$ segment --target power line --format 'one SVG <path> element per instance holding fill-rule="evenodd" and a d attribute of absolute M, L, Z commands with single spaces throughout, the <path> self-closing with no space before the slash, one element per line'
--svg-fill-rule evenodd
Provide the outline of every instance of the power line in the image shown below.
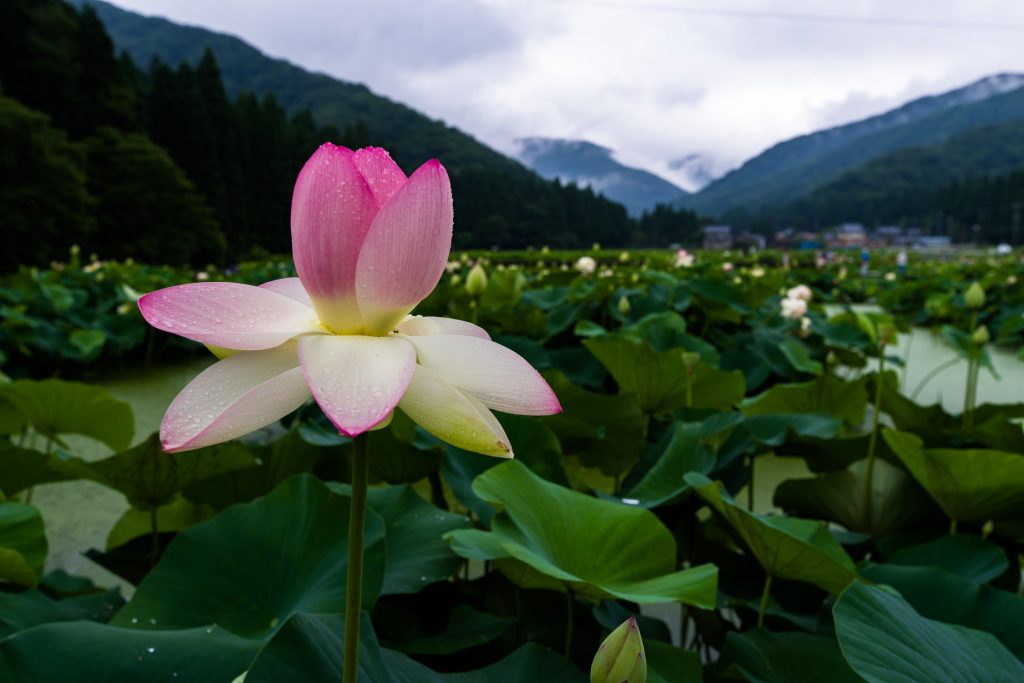
<path fill-rule="evenodd" d="M 1024 30 L 1024 23 L 979 21 L 964 21 L 899 17 L 868 17 L 848 15 L 814 14 L 720 8 L 652 2 L 626 2 L 622 0 L 523 0 L 535 4 L 558 5 L 568 5 L 614 9 L 629 9 L 681 14 L 762 20 L 785 21 L 908 28 L 1020 32 Z"/>

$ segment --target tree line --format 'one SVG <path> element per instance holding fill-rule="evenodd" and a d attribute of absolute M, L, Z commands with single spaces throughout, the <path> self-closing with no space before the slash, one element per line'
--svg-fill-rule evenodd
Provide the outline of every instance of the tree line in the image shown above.
<path fill-rule="evenodd" d="M 180 265 L 225 264 L 265 252 L 289 251 L 289 207 L 293 182 L 304 161 L 325 139 L 351 147 L 388 143 L 370 138 L 363 120 L 345 121 L 342 128 L 319 125 L 307 110 L 290 117 L 272 94 L 259 97 L 245 92 L 229 99 L 215 58 L 208 50 L 197 64 L 169 65 L 155 59 L 143 70 L 124 54 L 118 56 L 102 22 L 88 5 L 79 10 L 59 0 L 31 0 L 0 5 L 0 211 L 6 248 L 0 257 L 0 269 L 9 270 L 20 264 L 42 265 L 64 257 L 71 243 L 105 258 L 126 258 Z M 696 224 L 696 215 L 667 207 L 639 220 L 630 219 L 622 206 L 586 190 L 529 174 L 469 165 L 452 171 L 456 210 L 456 244 L 460 247 L 589 246 L 594 240 L 610 246 L 649 240 L 681 241 Z"/>

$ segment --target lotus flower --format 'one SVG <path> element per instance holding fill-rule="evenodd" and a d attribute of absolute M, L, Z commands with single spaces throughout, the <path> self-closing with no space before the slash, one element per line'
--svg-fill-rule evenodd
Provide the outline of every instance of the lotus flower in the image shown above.
<path fill-rule="evenodd" d="M 813 297 L 813 291 L 805 284 L 800 284 L 786 291 L 787 298 L 794 299 L 799 299 L 809 303 Z"/>
<path fill-rule="evenodd" d="M 452 196 L 447 172 L 437 160 L 428 161 L 408 178 L 382 148 L 367 148 L 355 151 L 325 143 L 305 164 L 295 185 L 291 213 L 292 249 L 298 277 L 281 279 L 254 286 L 225 282 L 202 282 L 166 288 L 143 296 L 138 303 L 144 317 L 154 327 L 215 347 L 235 351 L 200 374 L 171 402 L 160 429 L 164 450 L 183 451 L 230 440 L 280 419 L 313 397 L 340 433 L 354 437 L 387 421 L 396 406 L 431 433 L 456 446 L 484 454 L 512 457 L 511 444 L 490 409 L 526 415 L 548 415 L 561 411 L 557 397 L 532 366 L 517 354 L 491 341 L 487 333 L 476 325 L 453 319 L 408 315 L 433 290 L 448 262 L 453 227 Z"/>

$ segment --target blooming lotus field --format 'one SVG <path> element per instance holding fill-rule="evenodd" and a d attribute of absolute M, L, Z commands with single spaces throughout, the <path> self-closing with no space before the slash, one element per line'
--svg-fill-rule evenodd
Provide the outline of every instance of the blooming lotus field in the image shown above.
<path fill-rule="evenodd" d="M 1024 681 L 1024 598 L 1020 597 L 1024 523 L 1024 405 L 991 405 L 976 390 L 994 344 L 1016 352 L 1024 341 L 1024 298 L 1017 256 L 915 260 L 900 274 L 894 255 L 875 255 L 869 276 L 860 277 L 854 257 L 817 267 L 813 255 L 794 254 L 787 269 L 780 254 L 537 251 L 453 254 L 436 288 L 413 312 L 428 321 L 440 317 L 470 322 L 530 364 L 556 396 L 562 412 L 552 415 L 493 413 L 514 459 L 479 455 L 474 441 L 437 426 L 420 400 L 365 434 L 301 394 L 298 408 L 253 434 L 210 445 L 134 433 L 133 407 L 90 384 L 105 373 L 212 356 L 203 345 L 147 326 L 135 302 L 150 291 L 197 280 L 260 284 L 296 275 L 287 257 L 199 271 L 100 261 L 77 254 L 47 270 L 23 270 L 0 281 L 0 349 L 7 378 L 0 391 L 0 681 L 244 681 L 340 680 L 345 623 L 359 623 L 359 681 L 588 681 L 697 681 Z M 33 490 L 86 480 L 122 492 L 131 507 L 110 530 L 105 548 L 76 548 L 133 587 L 113 590 L 47 565 L 46 522 L 32 503 Z M 934 328 L 969 369 L 962 414 L 912 401 L 891 346 L 912 326 Z M 359 615 L 346 607 L 352 462 L 360 439 L 369 452 Z M 805 474 L 768 487 L 758 483 L 779 458 L 798 460 Z M 105 446 L 110 457 L 88 461 L 74 451 L 82 436 Z M 624 641 L 634 632 L 642 637 L 642 650 Z M 421 360 L 431 344 L 412 339 Z"/>

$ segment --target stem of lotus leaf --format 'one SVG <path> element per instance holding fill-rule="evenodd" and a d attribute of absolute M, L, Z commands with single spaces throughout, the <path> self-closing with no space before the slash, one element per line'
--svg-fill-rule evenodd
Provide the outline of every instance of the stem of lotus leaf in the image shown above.
<path fill-rule="evenodd" d="M 363 556 L 369 470 L 369 443 L 367 434 L 361 434 L 353 440 L 352 457 L 351 461 L 352 475 L 348 540 L 348 557 L 343 669 L 343 683 L 357 683 L 358 671 L 358 652 L 361 611 L 361 598 L 363 567 Z"/>
<path fill-rule="evenodd" d="M 760 604 L 757 622 L 757 627 L 762 627 L 763 625 L 765 615 L 773 578 L 771 574 L 767 574 L 761 599 Z"/>
<path fill-rule="evenodd" d="M 867 463 L 865 478 L 864 503 L 864 530 L 870 530 L 872 522 L 872 495 L 873 473 L 875 461 L 875 453 L 877 444 L 879 428 L 879 420 L 881 412 L 881 400 L 884 377 L 885 355 L 885 346 L 880 346 L 878 374 L 875 383 L 875 398 L 873 407 L 872 428 L 868 446 Z"/>
<path fill-rule="evenodd" d="M 566 603 L 567 609 L 567 621 L 565 645 L 564 653 L 567 658 L 571 658 L 571 648 L 574 631 L 574 596 L 573 592 L 566 583 L 566 591 L 567 599 Z"/>
<path fill-rule="evenodd" d="M 954 536 L 957 532 L 958 522 L 956 519 L 951 519 L 950 523 L 949 534 L 950 536 Z"/>
<path fill-rule="evenodd" d="M 976 398 L 976 391 L 978 371 L 977 350 L 972 347 L 968 362 L 965 392 L 964 409 L 963 418 L 965 427 L 971 427 L 973 424 L 973 415 L 974 405 Z M 973 334 L 977 325 L 977 313 L 972 311 L 968 334 Z"/>

